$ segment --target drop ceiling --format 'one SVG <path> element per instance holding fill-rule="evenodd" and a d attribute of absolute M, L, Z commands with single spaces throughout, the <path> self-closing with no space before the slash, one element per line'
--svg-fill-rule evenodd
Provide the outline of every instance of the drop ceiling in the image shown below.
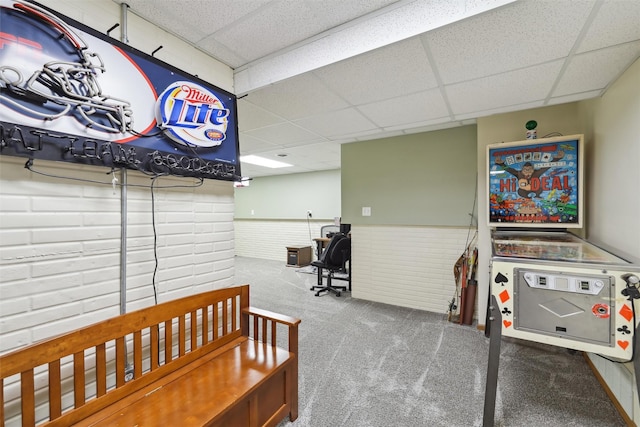
<path fill-rule="evenodd" d="M 130 11 L 177 36 L 234 69 L 234 89 L 237 96 L 241 155 L 252 154 L 293 164 L 290 168 L 272 169 L 242 163 L 242 175 L 253 177 L 305 172 L 340 168 L 340 144 L 473 124 L 478 117 L 599 97 L 640 55 L 640 0 L 236 0 L 126 0 Z"/>

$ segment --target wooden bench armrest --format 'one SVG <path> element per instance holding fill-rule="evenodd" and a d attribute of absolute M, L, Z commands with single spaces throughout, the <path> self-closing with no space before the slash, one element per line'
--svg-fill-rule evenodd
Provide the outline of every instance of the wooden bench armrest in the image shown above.
<path fill-rule="evenodd" d="M 288 350 L 293 356 L 290 379 L 288 381 L 288 386 L 291 390 L 291 402 L 290 421 L 296 420 L 298 415 L 298 326 L 301 321 L 300 319 L 265 310 L 250 306 L 246 306 L 241 310 L 242 318 L 242 334 L 248 337 L 252 337 L 255 340 L 277 347 L 277 324 L 284 325 L 288 330 Z M 267 334 L 270 326 L 270 335 Z"/>
<path fill-rule="evenodd" d="M 242 310 L 244 314 L 245 313 L 265 318 L 289 326 L 297 326 L 301 321 L 300 319 L 266 310 L 251 306 Z"/>
<path fill-rule="evenodd" d="M 242 329 L 243 335 L 247 336 L 262 342 L 277 346 L 276 338 L 277 324 L 282 324 L 288 328 L 288 350 L 297 356 L 298 350 L 298 326 L 301 321 L 300 319 L 261 309 L 250 306 L 242 309 L 243 322 Z M 268 326 L 270 326 L 270 336 L 268 333 Z M 253 324 L 252 332 L 250 329 Z"/>

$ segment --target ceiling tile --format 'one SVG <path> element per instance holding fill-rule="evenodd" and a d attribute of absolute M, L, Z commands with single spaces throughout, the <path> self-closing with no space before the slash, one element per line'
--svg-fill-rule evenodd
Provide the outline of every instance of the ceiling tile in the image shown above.
<path fill-rule="evenodd" d="M 237 104 L 238 110 L 238 125 L 241 132 L 272 125 L 283 122 L 283 119 L 266 110 L 255 105 L 243 98 L 238 100 Z"/>
<path fill-rule="evenodd" d="M 279 0 L 269 3 L 268 7 L 260 9 L 259 13 L 252 14 L 215 34 L 215 38 L 221 43 L 232 47 L 240 56 L 252 61 L 263 57 L 309 38 L 393 2 L 389 0 L 379 0 L 348 2 L 341 0 L 323 0 L 320 6 L 317 1 Z M 236 1 L 239 6 L 245 3 Z"/>
<path fill-rule="evenodd" d="M 576 52 L 583 52 L 632 41 L 640 39 L 640 1 L 634 0 L 609 0 L 603 2 L 597 14 Z"/>
<path fill-rule="evenodd" d="M 514 70 L 568 56 L 589 14 L 593 1 L 520 1 L 469 19 L 434 31 L 425 36 L 439 72 L 445 84 L 470 80 L 510 70 Z"/>
<path fill-rule="evenodd" d="M 515 105 L 536 100 L 544 100 L 549 94 L 557 75 L 563 64 L 563 60 L 553 61 L 553 62 L 528 68 L 456 84 L 446 86 L 445 89 L 453 111 L 456 116 L 471 112 Z"/>
<path fill-rule="evenodd" d="M 317 77 L 312 74 L 303 74 L 265 88 L 249 94 L 247 99 L 253 104 L 282 117 L 291 120 L 297 119 L 305 116 L 322 113 L 338 109 L 343 109 L 349 105 L 340 98 L 327 90 Z"/>
<path fill-rule="evenodd" d="M 448 116 L 448 110 L 439 88 L 426 91 L 373 103 L 360 106 L 358 108 L 362 113 L 379 127 L 389 127 L 418 122 L 440 117 Z"/>
<path fill-rule="evenodd" d="M 327 85 L 334 93 L 338 94 L 354 105 L 386 99 L 432 88 L 437 86 L 437 82 L 431 70 L 425 51 L 419 38 L 412 38 L 331 65 L 314 71 Z"/>
<path fill-rule="evenodd" d="M 634 42 L 613 47 L 585 53 L 575 56 L 571 59 L 552 96 L 560 96 L 606 88 L 605 87 L 614 79 L 626 69 L 640 54 L 640 42 Z"/>
<path fill-rule="evenodd" d="M 518 104 L 506 105 L 506 106 L 494 108 L 490 108 L 485 110 L 475 111 L 464 114 L 459 114 L 455 116 L 456 120 L 464 121 L 473 119 L 474 120 L 480 117 L 484 117 L 492 115 L 537 108 L 545 105 L 544 100 L 535 100 L 537 101 L 525 102 Z"/>
<path fill-rule="evenodd" d="M 265 141 L 275 144 L 283 145 L 290 144 L 295 142 L 302 143 L 310 141 L 316 141 L 321 138 L 319 136 L 292 123 L 287 122 L 252 130 L 244 133 L 255 136 Z"/>
<path fill-rule="evenodd" d="M 579 101 L 598 97 L 602 95 L 603 91 L 601 90 L 594 90 L 596 91 L 583 92 L 575 94 L 571 94 L 566 96 L 553 97 L 549 99 L 545 105 L 553 105 L 566 103 Z"/>
<path fill-rule="evenodd" d="M 385 127 L 385 131 L 395 131 L 402 130 L 404 134 L 408 134 L 420 132 L 423 128 L 427 127 L 431 127 L 445 123 L 456 123 L 458 122 L 453 122 L 451 116 L 446 116 L 433 119 L 419 121 L 406 124 L 387 127 Z"/>
<path fill-rule="evenodd" d="M 125 0 L 131 10 L 158 25 L 169 30 L 187 40 L 196 43 L 206 36 L 232 24 L 273 0 L 244 0 L 240 2 L 236 0 L 194 0 L 182 0 L 178 3 L 174 0 Z"/>
<path fill-rule="evenodd" d="M 271 150 L 276 149 L 280 146 L 275 145 L 254 137 L 245 133 L 241 133 L 239 137 L 240 153 L 241 155 L 252 154 Z"/>
<path fill-rule="evenodd" d="M 329 138 L 346 134 L 353 134 L 377 128 L 359 112 L 354 108 L 333 111 L 294 121 L 299 125 L 304 127 L 324 137 Z"/>
<path fill-rule="evenodd" d="M 247 58 L 242 57 L 234 50 L 220 43 L 212 36 L 204 39 L 199 42 L 198 45 L 203 51 L 209 54 L 214 58 L 222 62 L 232 68 L 236 68 L 247 62 Z"/>

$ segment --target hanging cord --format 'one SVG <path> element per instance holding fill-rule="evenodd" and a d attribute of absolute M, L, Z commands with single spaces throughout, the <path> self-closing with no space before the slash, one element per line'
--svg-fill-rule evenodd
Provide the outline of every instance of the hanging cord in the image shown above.
<path fill-rule="evenodd" d="M 153 231 L 153 241 L 154 265 L 154 269 L 152 279 L 152 284 L 154 295 L 154 300 L 156 305 L 158 304 L 158 300 L 156 282 L 156 277 L 158 269 L 159 263 L 158 253 L 157 248 L 157 232 L 156 227 L 155 206 L 155 202 L 154 187 L 156 180 L 160 176 L 154 176 L 152 179 L 150 188 L 151 198 L 152 227 Z"/>
<path fill-rule="evenodd" d="M 312 247 L 313 247 L 314 243 L 313 241 L 311 229 L 310 218 L 311 218 L 309 214 L 307 214 L 307 220 L 309 236 L 309 240 Z M 316 255 L 319 256 L 319 254 Z M 317 250 L 316 251 L 317 253 Z"/>
<path fill-rule="evenodd" d="M 33 168 L 33 160 L 29 158 L 24 167 L 35 174 L 52 178 L 68 180 L 110 186 L 117 187 L 123 186 L 123 184 L 119 183 L 117 179 L 109 181 L 102 181 L 58 175 L 46 173 Z M 154 186 L 155 189 L 189 188 L 196 188 L 202 186 L 204 182 L 204 178 L 195 178 L 199 181 L 191 185 L 180 185 Z M 150 188 L 152 187 L 148 185 L 138 184 L 132 184 L 126 183 L 127 187 Z M 106 174 L 113 174 L 115 169 L 113 169 Z M 161 175 L 156 174 L 152 176 L 156 178 L 164 175 Z M 188 178 L 193 179 L 193 176 Z"/>

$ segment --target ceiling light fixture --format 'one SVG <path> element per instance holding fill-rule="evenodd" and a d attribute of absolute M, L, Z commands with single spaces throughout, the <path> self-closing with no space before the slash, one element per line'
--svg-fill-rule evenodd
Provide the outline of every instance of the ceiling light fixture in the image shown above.
<path fill-rule="evenodd" d="M 273 160 L 258 156 L 254 155 L 248 155 L 244 156 L 240 156 L 240 161 L 246 163 L 271 168 L 277 168 L 292 167 L 293 165 L 286 163 Z"/>

